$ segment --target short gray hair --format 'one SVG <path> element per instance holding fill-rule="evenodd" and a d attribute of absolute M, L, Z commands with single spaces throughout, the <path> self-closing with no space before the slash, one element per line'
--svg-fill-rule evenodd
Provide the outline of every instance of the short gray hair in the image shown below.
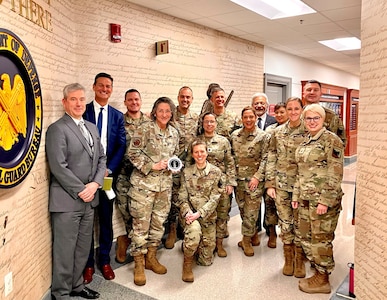
<path fill-rule="evenodd" d="M 63 90 L 63 95 L 64 99 L 67 99 L 69 93 L 73 92 L 74 91 L 83 90 L 81 91 L 85 92 L 85 89 L 81 84 L 77 83 L 73 83 L 65 86 Z"/>
<path fill-rule="evenodd" d="M 257 92 L 259 93 L 255 93 L 252 97 L 252 102 L 253 104 L 254 99 L 258 97 L 264 97 L 266 100 L 267 105 L 269 105 L 269 101 L 268 97 L 265 93 Z"/>

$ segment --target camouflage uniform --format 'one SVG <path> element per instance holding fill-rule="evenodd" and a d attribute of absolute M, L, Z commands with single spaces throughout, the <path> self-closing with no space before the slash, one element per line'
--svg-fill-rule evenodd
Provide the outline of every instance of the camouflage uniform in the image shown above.
<path fill-rule="evenodd" d="M 153 165 L 161 160 L 166 159 L 178 154 L 179 148 L 179 135 L 176 129 L 172 126 L 168 125 L 164 133 L 155 122 L 148 122 L 143 125 L 141 129 L 134 131 L 127 153 L 131 162 L 135 168 L 130 179 L 131 187 L 128 194 L 130 198 L 130 205 L 129 210 L 133 220 L 131 251 L 132 256 L 140 255 L 141 253 L 146 254 L 148 247 L 159 246 L 164 232 L 163 224 L 168 216 L 171 204 L 172 180 L 172 175 L 171 171 L 165 169 L 160 171 L 152 170 Z"/>
<path fill-rule="evenodd" d="M 230 141 L 231 137 L 231 133 L 236 129 L 240 128 L 242 125 L 241 120 L 237 115 L 235 112 L 226 109 L 223 111 L 225 112 L 220 115 L 213 113 L 216 119 L 217 123 L 217 127 L 215 131 L 218 134 L 225 137 Z M 199 118 L 198 130 L 199 134 L 203 134 L 202 121 L 203 114 Z"/>
<path fill-rule="evenodd" d="M 197 253 L 197 264 L 207 266 L 213 263 L 216 238 L 216 220 L 217 216 L 216 209 L 221 194 L 219 186 L 222 174 L 221 170 L 213 165 L 207 162 L 206 166 L 203 170 L 199 170 L 196 165 L 186 167 L 183 172 L 181 178 L 181 186 L 179 192 L 179 199 L 178 203 L 182 216 L 185 216 L 189 211 L 194 212 L 200 212 L 200 217 L 190 224 L 186 224 L 184 217 L 182 220 L 184 224 L 184 240 L 183 247 L 184 255 L 190 257 Z"/>
<path fill-rule="evenodd" d="M 237 180 L 236 199 L 242 220 L 242 235 L 245 236 L 251 237 L 255 234 L 256 228 L 256 223 L 263 193 L 265 174 L 265 169 L 267 157 L 267 149 L 271 135 L 256 127 L 254 132 L 245 132 L 242 128 L 232 132 L 231 139 L 232 150 L 234 155 L 237 174 Z M 260 183 L 255 191 L 252 191 L 247 187 L 252 177 L 256 178 Z"/>
<path fill-rule="evenodd" d="M 345 129 L 342 121 L 338 115 L 332 110 L 326 107 L 323 107 L 325 111 L 326 115 L 324 123 L 324 125 L 326 129 L 334 133 L 341 139 L 344 144 L 344 148 L 346 145 L 347 141 Z"/>
<path fill-rule="evenodd" d="M 265 207 L 264 225 L 269 226 L 278 224 L 278 216 L 275 203 L 275 199 L 272 198 L 266 193 L 267 189 L 265 187 L 263 195 Z M 279 125 L 278 123 L 274 123 L 274 124 L 268 126 L 265 130 L 266 133 L 272 134 L 274 131 Z"/>
<path fill-rule="evenodd" d="M 126 228 L 127 234 L 129 234 L 131 230 L 132 226 L 132 219 L 129 212 L 129 201 L 128 192 L 130 188 L 130 177 L 133 170 L 133 166 L 130 162 L 129 158 L 126 154 L 123 160 L 121 169 L 117 179 L 116 185 L 117 193 L 117 198 L 116 202 L 124 220 Z M 124 116 L 125 120 L 126 139 L 127 143 L 127 149 L 129 145 L 134 132 L 136 130 L 143 124 L 151 121 L 148 117 L 141 112 L 140 118 L 136 119 L 131 118 L 127 112 Z"/>
<path fill-rule="evenodd" d="M 216 132 L 216 133 L 225 137 L 230 141 L 231 139 L 231 133 L 242 126 L 241 120 L 237 115 L 235 112 L 225 109 L 223 114 L 219 115 L 215 115 L 217 123 Z"/>
<path fill-rule="evenodd" d="M 208 151 L 207 161 L 216 166 L 222 171 L 222 188 L 221 195 L 217 209 L 216 234 L 216 238 L 224 238 L 227 234 L 227 223 L 229 219 L 229 214 L 231 203 L 230 195 L 226 194 L 225 187 L 228 185 L 236 187 L 237 186 L 235 164 L 231 151 L 231 146 L 229 142 L 225 137 L 216 134 L 212 137 L 206 137 L 202 135 L 198 137 L 206 143 Z M 187 165 L 191 164 L 192 160 L 192 156 L 189 148 L 187 156 Z"/>
<path fill-rule="evenodd" d="M 293 189 L 295 181 L 297 167 L 295 159 L 295 150 L 304 139 L 307 133 L 303 120 L 297 128 L 291 128 L 288 122 L 277 127 L 272 133 L 269 146 L 267 163 L 266 168 L 265 188 L 276 188 L 276 197 L 275 202 L 280 222 L 281 233 L 280 236 L 284 244 L 291 244 L 294 242 L 296 246 L 300 246 L 300 242 L 296 235 L 295 220 L 297 217 L 297 210 L 293 210 L 291 204 Z"/>
<path fill-rule="evenodd" d="M 308 259 L 314 262 L 317 270 L 321 273 L 327 271 L 329 275 L 334 270 L 333 248 L 332 243 L 341 208 L 341 201 L 343 193 L 341 188 L 341 184 L 343 176 L 343 166 L 344 148 L 342 140 L 337 136 L 324 128 L 314 136 L 308 136 L 306 140 L 300 144 L 296 151 L 297 175 L 292 201 L 299 202 L 299 226 L 301 237 L 301 243 Z M 316 208 L 319 203 L 328 206 L 328 212 L 322 215 L 316 214 Z"/>
<path fill-rule="evenodd" d="M 198 120 L 199 116 L 195 113 L 188 111 L 186 115 L 181 114 L 177 107 L 176 112 L 175 128 L 178 130 L 180 138 L 179 141 L 179 158 L 183 161 L 185 160 L 187 153 L 188 146 L 190 145 L 196 136 L 197 132 Z M 178 193 L 180 186 L 180 173 L 173 174 L 172 204 L 170 212 L 168 216 L 168 224 L 175 223 L 179 213 L 178 207 L 174 204 L 178 201 Z"/>

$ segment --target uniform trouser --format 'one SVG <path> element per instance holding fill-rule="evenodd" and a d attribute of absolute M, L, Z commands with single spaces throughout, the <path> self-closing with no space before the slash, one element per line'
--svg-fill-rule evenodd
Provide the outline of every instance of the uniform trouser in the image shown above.
<path fill-rule="evenodd" d="M 196 220 L 189 224 L 184 223 L 184 240 L 183 247 L 184 255 L 189 256 L 197 255 L 197 264 L 200 265 L 208 266 L 212 264 L 214 259 L 214 252 L 216 244 L 216 221 L 214 217 L 210 220 L 205 221 L 203 220 Z"/>
<path fill-rule="evenodd" d="M 264 194 L 265 212 L 264 223 L 266 226 L 277 225 L 278 223 L 278 218 L 276 206 L 275 201 L 276 200 L 272 198 L 266 193 L 266 189 L 265 188 Z"/>
<path fill-rule="evenodd" d="M 79 292 L 84 288 L 83 279 L 83 271 L 89 254 L 93 231 L 94 214 L 94 210 L 89 204 L 84 206 L 84 210 L 75 212 L 51 212 L 51 220 L 53 244 L 52 259 L 53 264 L 51 293 L 58 299 L 68 299 L 71 291 Z"/>
<path fill-rule="evenodd" d="M 333 207 L 328 207 L 327 213 L 320 215 L 316 214 L 317 205 L 318 205 L 317 201 L 308 200 L 300 201 L 299 206 L 299 229 L 302 247 L 309 261 L 313 261 L 317 270 L 321 273 L 328 272 L 329 275 L 333 271 L 335 264 L 333 256 L 333 247 L 332 242 L 334 238 L 334 232 L 336 228 L 341 208 L 341 200 Z"/>
<path fill-rule="evenodd" d="M 241 231 L 243 236 L 248 236 L 252 237 L 256 231 L 256 224 L 258 216 L 258 212 L 260 207 L 263 192 L 264 182 L 260 183 L 255 191 L 250 191 L 248 187 L 249 181 L 245 180 L 237 180 L 236 197 L 236 201 L 238 205 L 242 222 L 242 227 Z"/>
<path fill-rule="evenodd" d="M 131 255 L 134 256 L 147 253 L 147 248 L 151 246 L 159 247 L 164 232 L 164 223 L 167 219 L 171 204 L 171 188 L 164 191 L 158 192 L 140 189 L 134 186 L 129 189 L 130 205 L 129 209 L 133 220 L 132 231 L 131 235 L 132 241 L 130 248 Z"/>
<path fill-rule="evenodd" d="M 117 192 L 117 196 L 116 201 L 118 208 L 120 211 L 124 221 L 126 229 L 127 234 L 131 233 L 132 225 L 132 218 L 129 211 L 129 203 L 130 199 L 128 195 L 129 190 L 131 186 L 130 181 L 130 176 L 119 174 L 117 180 L 116 186 Z"/>
<path fill-rule="evenodd" d="M 232 195 L 228 195 L 225 191 L 221 194 L 217 208 L 216 233 L 216 237 L 218 238 L 222 238 L 226 237 L 227 233 L 227 224 L 230 218 L 229 215 L 230 210 L 231 206 L 231 199 Z"/>
<path fill-rule="evenodd" d="M 113 201 L 108 199 L 104 190 L 98 190 L 99 194 L 99 204 L 96 209 L 97 209 L 99 226 L 99 256 L 98 263 L 101 267 L 106 264 L 110 264 L 110 251 L 112 246 L 113 236 L 113 227 L 112 223 L 113 207 Z M 93 234 L 89 257 L 87 262 L 86 267 L 94 267 L 94 236 Z"/>
<path fill-rule="evenodd" d="M 300 239 L 300 234 L 299 234 L 297 221 L 298 215 L 298 209 L 293 209 L 291 204 L 292 196 L 292 192 L 288 192 L 283 190 L 276 189 L 276 197 L 275 202 L 277 210 L 279 220 L 280 230 L 281 228 L 280 238 L 284 244 L 290 244 L 294 243 L 297 246 L 301 246 Z"/>
<path fill-rule="evenodd" d="M 169 224 L 174 223 L 176 223 L 177 219 L 179 215 L 179 209 L 177 205 L 174 204 L 177 203 L 178 199 L 179 192 L 180 186 L 180 174 L 173 174 L 172 196 L 171 208 L 169 213 L 168 216 L 168 222 Z"/>

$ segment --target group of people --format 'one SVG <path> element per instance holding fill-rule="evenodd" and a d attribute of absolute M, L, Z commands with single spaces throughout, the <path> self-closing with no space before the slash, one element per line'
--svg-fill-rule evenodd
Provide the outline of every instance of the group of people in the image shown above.
<path fill-rule="evenodd" d="M 142 100 L 139 91 L 131 89 L 126 92 L 124 101 L 127 111 L 123 114 L 108 104 L 113 88 L 113 79 L 108 73 L 98 73 L 93 84 L 95 99 L 87 105 L 84 87 L 76 83 L 67 85 L 63 91 L 64 116 L 49 126 L 46 136 L 46 151 L 51 174 L 49 210 L 51 215 L 53 239 L 52 299 L 69 299 L 72 295 L 95 300 L 100 294 L 85 286 L 92 281 L 95 270 L 93 233 L 94 211 L 98 214 L 99 246 L 97 264 L 106 280 L 115 279 L 109 256 L 113 239 L 112 220 L 113 202 L 105 191 L 101 189 L 105 177 L 113 177 L 117 205 L 125 221 L 126 234 L 117 238 L 116 261 L 122 263 L 127 260 L 127 248 L 134 260 L 134 284 L 146 285 L 145 268 L 161 275 L 167 273 L 167 268 L 157 260 L 157 250 L 161 244 L 165 228 L 169 232 L 164 246 L 171 250 L 176 242 L 178 229 L 182 227 L 183 235 L 182 251 L 184 255 L 182 281 L 194 282 L 193 263 L 207 267 L 213 263 L 215 252 L 220 258 L 228 255 L 222 241 L 229 235 L 227 226 L 232 198 L 236 199 L 242 221 L 241 231 L 242 237 L 238 245 L 246 256 L 254 256 L 254 247 L 259 245 L 261 199 L 265 202 L 264 226 L 269 237 L 268 247 L 275 248 L 277 235 L 276 224 L 280 225 L 280 236 L 284 245 L 284 263 L 283 274 L 300 278 L 299 289 L 309 293 L 330 293 L 329 276 L 334 267 L 332 243 L 341 205 L 341 182 L 343 170 L 343 154 L 346 141 L 343 123 L 332 111 L 318 104 L 322 92 L 320 83 L 311 79 L 302 91 L 306 108 L 300 98 L 293 97 L 274 107 L 275 118 L 268 114 L 269 101 L 264 93 L 254 94 L 251 105 L 243 108 L 240 116 L 228 109 L 225 91 L 217 84 L 210 84 L 207 93 L 208 98 L 199 115 L 189 110 L 193 100 L 193 90 L 186 85 L 179 89 L 176 107 L 169 97 L 161 97 L 156 100 L 149 115 L 141 111 Z M 305 279 L 305 255 L 316 271 L 312 277 Z M 178 169 L 172 166 L 171 160 L 180 162 Z"/>

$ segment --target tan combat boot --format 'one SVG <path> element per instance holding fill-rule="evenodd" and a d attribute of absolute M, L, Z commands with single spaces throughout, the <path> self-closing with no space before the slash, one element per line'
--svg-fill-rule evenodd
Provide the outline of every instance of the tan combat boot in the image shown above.
<path fill-rule="evenodd" d="M 260 244 L 260 239 L 258 233 L 258 229 L 255 234 L 251 237 L 251 242 L 252 246 L 259 246 Z"/>
<path fill-rule="evenodd" d="M 294 244 L 284 244 L 283 248 L 285 261 L 283 268 L 283 274 L 287 276 L 293 276 L 294 270 Z"/>
<path fill-rule="evenodd" d="M 242 241 L 238 242 L 238 246 L 242 248 L 246 256 L 252 256 L 254 255 L 254 251 L 251 244 L 251 237 L 245 236 L 244 235 Z"/>
<path fill-rule="evenodd" d="M 303 250 L 301 246 L 296 246 L 295 249 L 295 255 L 294 272 L 294 276 L 298 278 L 303 278 L 306 276 L 305 263 L 304 265 L 305 256 Z"/>
<path fill-rule="evenodd" d="M 227 253 L 223 246 L 223 238 L 217 238 L 216 241 L 216 250 L 219 257 L 227 257 Z"/>
<path fill-rule="evenodd" d="M 134 283 L 139 286 L 145 285 L 146 281 L 146 279 L 144 271 L 144 264 L 145 264 L 144 260 L 144 256 L 143 254 L 139 254 L 141 255 L 134 256 L 135 267 L 134 268 Z"/>
<path fill-rule="evenodd" d="M 156 257 L 157 247 L 153 246 L 148 248 L 148 251 L 145 258 L 145 268 L 153 271 L 154 273 L 159 274 L 165 274 L 168 272 L 167 271 L 166 267 L 160 264 Z"/>
<path fill-rule="evenodd" d="M 270 225 L 269 228 L 269 239 L 267 245 L 270 248 L 276 248 L 276 242 L 277 236 L 275 228 L 275 225 Z"/>
<path fill-rule="evenodd" d="M 175 242 L 176 242 L 177 234 L 177 227 L 176 222 L 170 224 L 170 228 L 167 239 L 166 238 L 165 244 L 165 248 L 170 249 L 174 248 Z"/>
<path fill-rule="evenodd" d="M 331 291 L 331 289 L 329 281 L 329 276 L 326 272 L 322 273 L 316 270 L 315 274 L 311 277 L 305 279 L 301 279 L 299 282 L 299 289 L 304 292 L 309 293 L 320 293 L 329 294 Z"/>
<path fill-rule="evenodd" d="M 119 263 L 124 263 L 126 259 L 127 255 L 126 256 L 127 249 L 131 241 L 130 240 L 127 235 L 122 235 L 117 238 L 116 257 L 116 261 Z"/>
<path fill-rule="evenodd" d="M 182 276 L 182 280 L 185 282 L 194 282 L 194 276 L 192 270 L 192 265 L 194 257 L 195 256 L 188 256 L 184 255 L 183 269 Z"/>

